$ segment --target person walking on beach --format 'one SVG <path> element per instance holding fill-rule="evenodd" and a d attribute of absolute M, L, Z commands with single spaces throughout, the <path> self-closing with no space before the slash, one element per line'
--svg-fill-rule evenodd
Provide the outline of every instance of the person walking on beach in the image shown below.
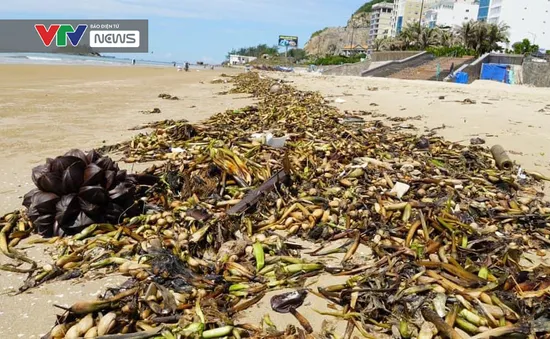
<path fill-rule="evenodd" d="M 132 59 L 132 65 L 135 65 L 136 61 L 135 59 Z"/>
<path fill-rule="evenodd" d="M 185 62 L 185 66 L 184 67 L 185 71 L 189 71 L 189 63 L 187 62 Z"/>

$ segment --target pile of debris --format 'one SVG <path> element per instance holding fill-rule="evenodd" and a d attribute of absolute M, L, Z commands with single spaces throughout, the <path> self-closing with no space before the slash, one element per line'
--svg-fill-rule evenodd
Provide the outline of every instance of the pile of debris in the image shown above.
<path fill-rule="evenodd" d="M 100 300 L 78 303 L 69 307 L 49 334 L 50 338 L 95 337 L 115 333 L 171 338 L 194 337 L 210 338 L 223 337 L 350 337 L 353 333 L 370 338 L 491 338 L 518 334 L 541 337 L 550 332 L 548 258 L 550 205 L 541 199 L 535 183 L 542 175 L 528 172 L 519 176 L 510 170 L 498 170 L 490 150 L 479 146 L 462 146 L 438 138 L 407 134 L 378 120 L 365 121 L 361 116 L 346 116 L 330 105 L 318 93 L 304 92 L 251 72 L 235 77 L 233 92 L 255 94 L 259 104 L 221 113 L 194 127 L 184 121 L 166 121 L 155 124 L 154 130 L 119 146 L 128 161 L 165 160 L 161 166 L 152 166 L 144 173 L 161 178 L 137 199 L 145 201 L 142 215 L 125 218 L 120 224 L 92 224 L 74 236 L 57 240 L 61 255 L 50 265 L 39 267 L 14 248 L 32 227 L 23 211 L 4 216 L 0 236 L 0 251 L 31 266 L 9 266 L 2 269 L 30 273 L 22 291 L 53 280 L 87 276 L 93 270 L 117 271 L 130 277 L 119 289 L 106 291 Z M 237 314 L 262 300 L 268 292 L 286 287 L 296 288 L 295 292 L 271 298 L 273 311 L 293 314 L 301 325 L 277 329 L 268 317 L 259 325 L 240 322 Z M 299 310 L 308 292 L 325 299 L 329 309 L 319 313 L 348 323 L 345 333 L 333 333 L 327 328 L 313 328 Z M 322 275 L 344 276 L 345 284 L 307 288 L 307 278 Z M 283 147 L 273 147 L 257 136 L 263 133 L 286 138 Z M 356 256 L 359 247 L 370 248 L 370 257 Z"/>

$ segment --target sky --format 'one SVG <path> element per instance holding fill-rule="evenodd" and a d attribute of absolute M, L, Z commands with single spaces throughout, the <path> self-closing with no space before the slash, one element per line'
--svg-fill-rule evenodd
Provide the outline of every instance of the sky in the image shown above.
<path fill-rule="evenodd" d="M 293 35 L 299 37 L 299 47 L 303 47 L 313 32 L 328 26 L 344 26 L 353 12 L 367 1 L 363 0 L 179 0 L 75 0 L 71 1 L 51 0 L 1 0 L 0 5 L 1 19 L 62 19 L 67 20 L 90 19 L 149 19 L 149 54 L 119 55 L 126 57 L 163 61 L 191 62 L 202 61 L 209 63 L 218 63 L 224 61 L 229 50 L 261 44 L 277 45 L 278 35 Z"/>

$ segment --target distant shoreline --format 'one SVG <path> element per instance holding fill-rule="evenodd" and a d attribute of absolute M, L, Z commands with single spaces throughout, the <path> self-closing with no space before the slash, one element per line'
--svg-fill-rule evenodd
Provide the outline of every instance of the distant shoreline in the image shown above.
<path fill-rule="evenodd" d="M 176 68 L 173 61 L 157 61 L 151 60 L 135 59 L 136 63 L 132 65 L 132 58 L 128 57 L 102 56 L 93 56 L 62 53 L 0 53 L 0 64 L 47 65 L 85 66 L 132 67 Z M 212 65 L 204 65 L 191 64 L 191 69 L 196 70 L 209 69 Z M 183 66 L 184 62 L 176 62 L 176 66 Z M 219 65 L 213 65 L 216 69 L 222 66 Z"/>

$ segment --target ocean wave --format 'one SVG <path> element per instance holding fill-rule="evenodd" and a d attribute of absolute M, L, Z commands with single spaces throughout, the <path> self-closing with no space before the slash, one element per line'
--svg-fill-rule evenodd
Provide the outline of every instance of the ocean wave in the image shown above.
<path fill-rule="evenodd" d="M 49 61 L 62 61 L 64 60 L 60 58 L 46 57 L 30 56 L 26 56 L 27 59 L 32 60 Z"/>

